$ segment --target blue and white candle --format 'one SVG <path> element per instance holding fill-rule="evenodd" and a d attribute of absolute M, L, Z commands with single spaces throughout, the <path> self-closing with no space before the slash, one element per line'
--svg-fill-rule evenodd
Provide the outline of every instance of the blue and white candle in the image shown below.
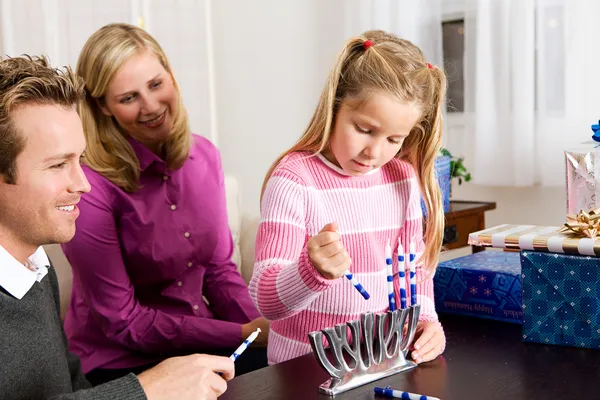
<path fill-rule="evenodd" d="M 388 296 L 389 304 L 389 311 L 396 311 L 396 306 L 395 295 L 393 281 L 392 258 L 392 253 L 390 241 L 388 239 L 385 249 L 386 264 L 387 280 Z"/>
<path fill-rule="evenodd" d="M 236 350 L 231 354 L 229 358 L 233 361 L 235 362 L 235 361 L 246 349 L 257 337 L 261 330 L 260 328 L 257 328 L 256 331 L 252 332 Z M 222 376 L 222 372 L 216 373 L 220 376 Z"/>
<path fill-rule="evenodd" d="M 246 349 L 257 337 L 261 331 L 261 329 L 257 327 L 256 331 L 252 332 L 248 337 L 233 353 L 229 358 L 233 361 L 235 361 Z"/>
<path fill-rule="evenodd" d="M 388 385 L 386 388 L 376 387 L 374 389 L 375 394 L 384 396 L 392 398 L 397 398 L 407 400 L 441 400 L 436 397 L 417 394 L 392 389 Z"/>
<path fill-rule="evenodd" d="M 398 243 L 398 256 L 399 282 L 401 309 L 407 308 L 406 278 L 405 261 L 405 255 L 403 246 L 399 238 Z"/>
<path fill-rule="evenodd" d="M 416 265 L 415 267 L 416 259 L 416 248 L 415 243 L 411 241 L 409 248 L 409 259 L 410 281 L 411 305 L 417 305 L 416 280 Z"/>
<path fill-rule="evenodd" d="M 349 269 L 348 269 L 343 273 L 365 300 L 368 300 L 370 297 L 369 293 L 365 290 L 363 286 L 357 280 Z"/>
<path fill-rule="evenodd" d="M 365 300 L 369 300 L 370 296 L 369 294 L 348 269 L 344 273 L 347 279 L 351 281 L 351 282 L 358 292 L 362 295 Z"/>

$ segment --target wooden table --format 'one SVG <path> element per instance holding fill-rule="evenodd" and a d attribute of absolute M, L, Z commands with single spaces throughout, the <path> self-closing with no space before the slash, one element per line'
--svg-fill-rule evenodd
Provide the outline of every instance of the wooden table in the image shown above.
<path fill-rule="evenodd" d="M 456 201 L 451 201 L 450 205 L 451 209 L 445 216 L 446 220 L 444 234 L 444 247 L 449 250 L 467 246 L 468 235 L 473 232 L 485 229 L 485 211 L 496 209 L 496 202 L 490 202 Z M 481 247 L 473 246 L 473 252 L 477 252 L 484 249 Z"/>
<path fill-rule="evenodd" d="M 444 400 L 469 400 L 600 399 L 600 389 L 596 383 L 600 375 L 600 351 L 525 343 L 521 343 L 521 325 L 465 317 L 442 315 L 441 319 L 447 335 L 447 348 L 444 354 L 432 362 L 423 364 L 417 368 L 352 390 L 334 397 L 339 400 L 356 399 L 386 399 L 382 397 L 374 397 L 373 387 L 390 385 L 394 388 L 438 397 Z M 235 378 L 229 383 L 227 392 L 219 399 L 269 400 L 274 399 L 296 400 L 326 399 L 330 397 L 318 393 L 318 386 L 327 379 L 327 375 L 318 365 L 313 355 L 310 354 Z"/>

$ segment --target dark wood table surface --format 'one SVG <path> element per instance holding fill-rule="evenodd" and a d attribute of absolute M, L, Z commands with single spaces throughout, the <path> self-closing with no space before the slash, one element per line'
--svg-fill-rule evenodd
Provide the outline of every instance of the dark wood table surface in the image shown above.
<path fill-rule="evenodd" d="M 445 353 L 432 362 L 423 364 L 413 370 L 395 375 L 357 388 L 334 397 L 339 400 L 354 399 L 386 399 L 373 394 L 373 387 L 390 385 L 396 389 L 434 396 L 447 400 L 482 399 L 486 400 L 503 399 L 600 399 L 600 351 L 521 342 L 521 325 L 511 324 L 474 318 L 444 315 L 441 319 L 447 335 L 447 347 Z M 318 386 L 327 379 L 327 375 L 318 365 L 312 353 L 295 359 L 234 378 L 228 385 L 228 391 L 219 399 L 254 400 L 284 399 L 289 400 L 328 399 L 326 395 L 319 394 Z"/>

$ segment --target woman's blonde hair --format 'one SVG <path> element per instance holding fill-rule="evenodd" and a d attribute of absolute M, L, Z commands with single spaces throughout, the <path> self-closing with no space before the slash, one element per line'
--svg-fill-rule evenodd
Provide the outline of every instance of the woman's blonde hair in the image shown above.
<path fill-rule="evenodd" d="M 404 102 L 415 102 L 422 111 L 422 116 L 405 140 L 397 157 L 409 162 L 415 170 L 428 212 L 425 234 L 426 249 L 421 259 L 429 273 L 433 272 L 437 265 L 442 244 L 444 217 L 439 186 L 435 174 L 435 161 L 441 146 L 442 124 L 442 113 L 446 89 L 446 78 L 443 71 L 427 63 L 420 49 L 408 41 L 382 31 L 369 31 L 358 37 L 350 39 L 341 52 L 328 78 L 316 109 L 306 130 L 296 144 L 282 154 L 271 166 L 263 183 L 262 194 L 272 173 L 283 157 L 292 152 L 308 151 L 316 154 L 328 149 L 337 114 L 343 101 L 348 98 L 364 101 L 370 92 L 383 91 L 392 95 Z"/>
<path fill-rule="evenodd" d="M 155 55 L 171 77 L 177 93 L 177 109 L 175 110 L 173 127 L 167 139 L 158 148 L 165 156 L 165 161 L 169 169 L 176 169 L 182 166 L 189 155 L 191 144 L 191 134 L 189 128 L 187 115 L 179 88 L 173 75 L 171 66 L 164 52 L 156 40 L 144 30 L 129 24 L 118 23 L 104 26 L 94 33 L 85 43 L 78 60 L 76 72 L 85 82 L 86 94 L 85 99 L 78 107 L 78 112 L 81 118 L 87 142 L 87 148 L 84 154 L 84 163 L 127 192 L 135 192 L 139 187 L 140 164 L 135 152 L 127 140 L 126 135 L 113 117 L 105 115 L 100 108 L 112 79 L 120 67 L 133 56 L 148 51 Z"/>

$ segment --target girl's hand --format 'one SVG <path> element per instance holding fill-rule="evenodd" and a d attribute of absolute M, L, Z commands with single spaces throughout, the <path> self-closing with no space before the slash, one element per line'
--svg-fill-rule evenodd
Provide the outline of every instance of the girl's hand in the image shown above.
<path fill-rule="evenodd" d="M 337 225 L 335 222 L 325 225 L 319 233 L 308 240 L 307 245 L 309 258 L 317 271 L 324 277 L 330 280 L 339 278 L 351 266 L 351 259 L 340 241 L 340 236 L 337 232 Z"/>
<path fill-rule="evenodd" d="M 413 350 L 411 356 L 415 362 L 419 363 L 431 361 L 441 354 L 445 346 L 445 335 L 439 322 L 419 321 L 417 325 L 417 329 L 413 346 Z"/>

